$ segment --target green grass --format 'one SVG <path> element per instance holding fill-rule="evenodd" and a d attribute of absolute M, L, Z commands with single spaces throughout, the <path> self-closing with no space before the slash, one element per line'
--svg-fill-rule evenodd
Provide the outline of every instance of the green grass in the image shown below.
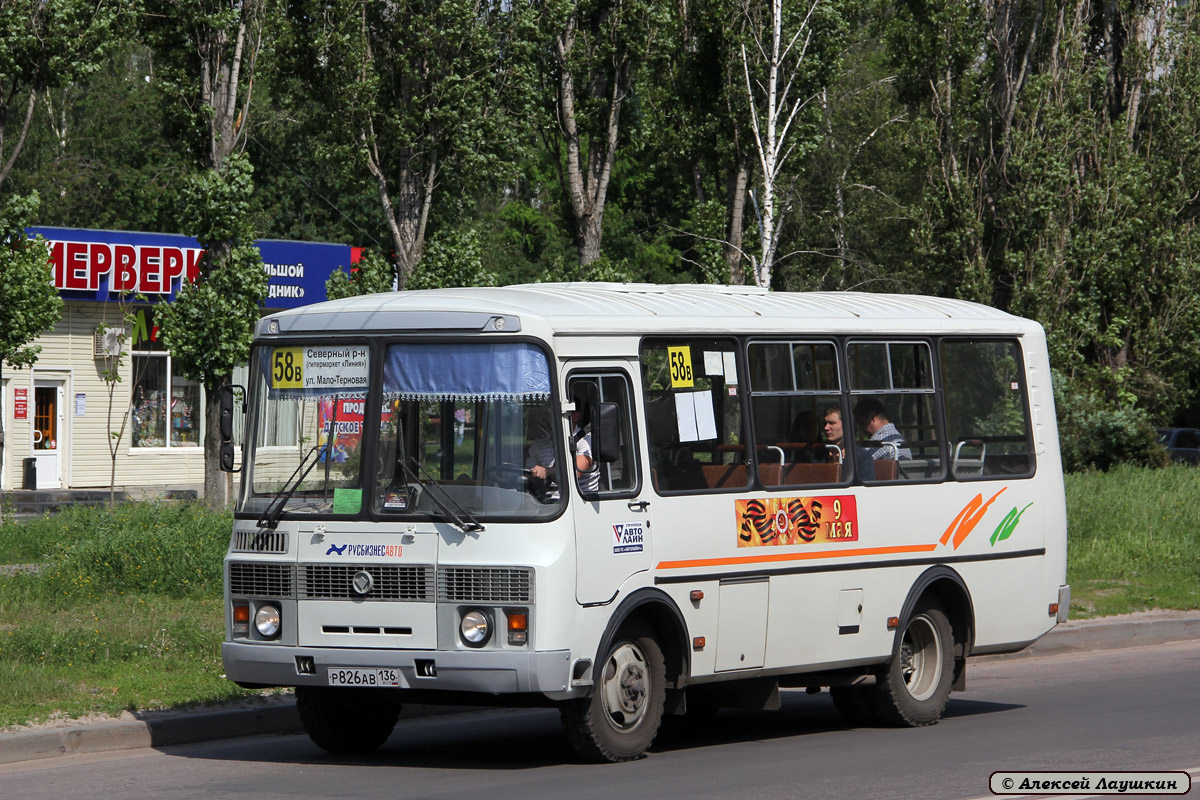
<path fill-rule="evenodd" d="M 42 721 L 48 718 L 222 702 L 249 694 L 223 678 L 219 647 L 223 636 L 221 563 L 231 529 L 231 517 L 193 505 L 126 504 L 116 510 L 75 508 L 36 520 L 0 525 L 0 562 L 43 565 L 37 572 L 0 576 L 0 727 Z"/>
<path fill-rule="evenodd" d="M 1155 608 L 1189 610 L 1200 607 L 1200 468 L 1177 465 L 1162 470 L 1122 466 L 1109 472 L 1067 475 L 1066 488 L 1069 524 L 1068 549 L 1068 580 L 1072 588 L 1072 617 L 1105 616 Z"/>
<path fill-rule="evenodd" d="M 231 516 L 207 511 L 199 505 L 126 504 L 116 510 L 75 508 L 40 519 L 0 526 L 0 564 L 43 564 L 39 572 L 0 575 L 0 727 L 42 721 L 48 718 L 223 702 L 249 694 L 222 677 L 222 559 L 231 529 Z M 1067 480 L 1069 531 L 1068 579 L 1073 591 L 1072 616 L 1081 617 L 1117 614 L 1149 608 L 1200 609 L 1200 469 L 1179 466 L 1157 470 L 1121 467 L 1110 472 L 1070 475 Z"/>

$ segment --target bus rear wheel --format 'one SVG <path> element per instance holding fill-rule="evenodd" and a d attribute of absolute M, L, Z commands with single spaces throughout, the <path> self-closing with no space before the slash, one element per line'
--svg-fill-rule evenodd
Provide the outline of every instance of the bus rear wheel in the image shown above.
<path fill-rule="evenodd" d="M 638 758 L 649 748 L 661 724 L 665 700 L 665 662 L 661 649 L 649 632 L 639 627 L 620 634 L 609 648 L 603 660 L 591 697 L 567 702 L 559 708 L 568 741 L 579 755 L 592 761 L 621 762 Z"/>
<path fill-rule="evenodd" d="M 328 752 L 338 754 L 364 753 L 374 751 L 388 739 L 394 729 L 400 710 L 400 704 L 392 701 L 384 691 L 369 689 L 317 687 L 300 687 L 295 690 L 298 711 L 307 734 L 314 743 Z"/>
<path fill-rule="evenodd" d="M 953 633 L 947 616 L 938 604 L 928 601 L 916 607 L 905 625 L 897 652 L 884 671 L 878 675 L 874 694 L 875 710 L 882 722 L 901 727 L 916 727 L 934 724 L 941 716 L 949 699 L 953 678 Z"/>

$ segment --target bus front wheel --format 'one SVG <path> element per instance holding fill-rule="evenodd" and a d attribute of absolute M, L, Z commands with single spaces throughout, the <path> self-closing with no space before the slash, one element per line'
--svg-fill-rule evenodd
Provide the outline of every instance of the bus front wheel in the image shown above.
<path fill-rule="evenodd" d="M 578 754 L 591 761 L 620 762 L 639 758 L 652 743 L 662 721 L 665 699 L 665 664 L 662 651 L 650 633 L 640 627 L 628 630 L 617 637 L 606 653 L 591 697 L 566 702 L 559 709 L 568 740 Z"/>
<path fill-rule="evenodd" d="M 915 608 L 904 628 L 897 654 L 878 677 L 875 689 L 875 711 L 883 722 L 898 726 L 916 727 L 934 724 L 940 717 L 949 699 L 953 678 L 953 634 L 948 618 L 940 606 L 933 602 L 925 602 Z"/>
<path fill-rule="evenodd" d="M 400 704 L 389 700 L 384 691 L 369 689 L 317 687 L 300 686 L 295 691 L 298 711 L 307 734 L 314 743 L 328 752 L 338 754 L 363 753 L 374 751 L 388 739 L 394 729 L 400 710 Z"/>

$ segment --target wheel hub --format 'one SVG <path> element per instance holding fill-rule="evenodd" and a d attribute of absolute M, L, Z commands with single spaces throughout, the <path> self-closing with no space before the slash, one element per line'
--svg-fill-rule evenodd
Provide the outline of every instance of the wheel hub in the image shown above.
<path fill-rule="evenodd" d="M 645 714 L 650 688 L 644 655 L 632 644 L 626 643 L 612 654 L 605 670 L 602 694 L 607 719 L 619 730 L 627 731 L 637 726 Z"/>

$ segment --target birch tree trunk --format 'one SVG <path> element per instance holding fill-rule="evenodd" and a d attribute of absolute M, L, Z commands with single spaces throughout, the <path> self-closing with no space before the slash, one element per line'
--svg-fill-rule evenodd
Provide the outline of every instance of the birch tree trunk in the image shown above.
<path fill-rule="evenodd" d="M 741 49 L 742 63 L 755 146 L 759 164 L 757 207 L 759 227 L 758 252 L 754 260 L 755 284 L 761 287 L 770 287 L 779 241 L 779 220 L 782 180 L 785 166 L 795 146 L 790 139 L 797 116 L 807 105 L 811 98 L 794 96 L 812 35 L 809 23 L 820 1 L 815 0 L 794 32 L 786 35 L 783 29 L 783 0 L 769 0 L 769 18 L 765 26 L 751 25 L 755 55 L 753 59 L 744 45 Z M 752 17 L 747 5 L 747 18 Z"/>

